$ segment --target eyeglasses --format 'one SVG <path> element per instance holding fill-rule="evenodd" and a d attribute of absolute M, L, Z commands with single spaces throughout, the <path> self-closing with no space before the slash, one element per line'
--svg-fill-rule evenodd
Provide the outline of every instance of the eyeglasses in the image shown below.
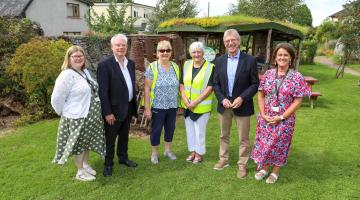
<path fill-rule="evenodd" d="M 159 49 L 158 51 L 161 53 L 167 52 L 168 53 L 169 53 L 173 50 L 169 49 Z"/>
<path fill-rule="evenodd" d="M 69 56 L 72 58 L 76 59 L 83 58 L 85 56 L 83 55 L 75 55 L 73 56 Z"/>
<path fill-rule="evenodd" d="M 233 42 L 238 41 L 238 39 L 229 39 L 224 41 L 226 42 L 224 43 L 229 44 L 231 41 L 231 43 L 235 43 Z"/>

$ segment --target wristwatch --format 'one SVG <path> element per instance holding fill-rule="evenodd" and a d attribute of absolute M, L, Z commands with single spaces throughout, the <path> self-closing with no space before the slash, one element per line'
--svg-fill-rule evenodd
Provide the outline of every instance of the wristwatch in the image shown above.
<path fill-rule="evenodd" d="M 285 119 L 283 115 L 278 116 L 280 117 L 281 121 L 283 121 Z"/>

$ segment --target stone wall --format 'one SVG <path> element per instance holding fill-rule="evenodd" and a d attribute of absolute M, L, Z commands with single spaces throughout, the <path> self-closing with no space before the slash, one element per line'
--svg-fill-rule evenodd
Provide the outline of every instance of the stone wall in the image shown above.
<path fill-rule="evenodd" d="M 136 82 L 137 98 L 139 103 L 143 95 L 144 81 L 144 74 L 145 68 L 148 64 L 156 59 L 156 46 L 159 41 L 164 40 L 169 40 L 172 44 L 175 52 L 174 59 L 176 63 L 181 64 L 183 59 L 182 50 L 183 46 L 181 38 L 177 35 L 169 34 L 171 35 L 128 35 L 128 50 L 127 57 L 134 61 L 136 65 Z M 111 37 L 91 36 L 62 36 L 61 38 L 75 45 L 78 45 L 84 48 L 89 69 L 96 75 L 96 69 L 99 62 L 112 54 L 110 46 L 110 41 Z M 136 121 L 134 118 L 132 125 L 132 132 L 134 132 L 138 135 L 140 133 L 149 132 L 149 127 L 150 121 L 144 121 L 143 108 L 139 105 L 138 111 L 139 113 L 139 117 Z"/>

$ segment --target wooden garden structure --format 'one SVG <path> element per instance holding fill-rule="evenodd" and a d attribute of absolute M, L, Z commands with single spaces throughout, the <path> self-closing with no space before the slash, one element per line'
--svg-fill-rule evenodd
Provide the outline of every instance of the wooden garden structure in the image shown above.
<path fill-rule="evenodd" d="M 161 34 L 174 34 L 179 36 L 187 48 L 183 48 L 181 53 L 178 52 L 182 58 L 189 58 L 187 51 L 190 44 L 195 41 L 203 41 L 207 46 L 212 47 L 219 56 L 225 52 L 225 48 L 223 44 L 223 34 L 225 30 L 232 28 L 237 30 L 243 39 L 241 50 L 246 52 L 258 58 L 260 68 L 265 69 L 269 67 L 271 62 L 271 53 L 275 44 L 278 42 L 283 41 L 289 42 L 294 41 L 297 51 L 296 64 L 299 64 L 302 40 L 308 28 L 281 22 L 276 22 L 264 19 L 241 16 L 227 16 L 225 17 L 181 19 L 176 19 L 164 22 L 160 26 L 158 33 Z"/>

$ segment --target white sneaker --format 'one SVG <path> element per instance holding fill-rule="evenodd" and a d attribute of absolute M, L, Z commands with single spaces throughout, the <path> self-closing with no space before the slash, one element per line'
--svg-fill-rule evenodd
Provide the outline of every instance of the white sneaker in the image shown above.
<path fill-rule="evenodd" d="M 151 157 L 151 162 L 154 164 L 158 164 L 159 160 L 158 162 L 158 155 L 156 154 L 152 154 Z"/>
<path fill-rule="evenodd" d="M 78 180 L 83 181 L 92 181 L 96 179 L 97 178 L 88 173 L 84 170 L 78 170 L 78 171 L 75 178 Z"/>
<path fill-rule="evenodd" d="M 96 171 L 93 169 L 92 168 L 90 165 L 84 165 L 84 170 L 89 174 L 93 176 L 96 176 Z"/>
<path fill-rule="evenodd" d="M 176 158 L 175 154 L 172 152 L 171 151 L 167 152 L 165 150 L 164 155 L 164 156 L 169 157 L 170 160 L 175 160 Z"/>

